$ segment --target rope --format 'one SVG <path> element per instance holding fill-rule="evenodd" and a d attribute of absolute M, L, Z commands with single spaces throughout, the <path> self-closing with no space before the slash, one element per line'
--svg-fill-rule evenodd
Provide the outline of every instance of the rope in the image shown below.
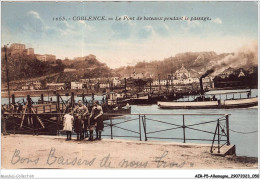
<path fill-rule="evenodd" d="M 258 130 L 249 132 L 241 132 L 230 129 L 229 128 L 230 131 L 241 134 L 249 134 L 258 132 Z"/>

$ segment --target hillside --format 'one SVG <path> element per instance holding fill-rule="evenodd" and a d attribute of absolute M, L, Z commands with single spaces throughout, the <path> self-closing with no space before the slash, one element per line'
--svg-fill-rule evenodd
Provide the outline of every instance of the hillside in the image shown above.
<path fill-rule="evenodd" d="M 26 53 L 18 54 L 11 55 L 10 50 L 11 49 L 7 49 L 8 71 L 9 69 L 9 80 L 12 81 L 23 80 L 42 77 L 43 76 L 50 75 L 56 73 L 62 72 L 63 71 L 65 66 L 62 64 L 61 60 L 57 60 L 56 63 L 52 62 L 53 63 L 45 62 L 37 60 L 35 55 L 26 55 Z M 6 69 L 5 54 L 3 49 L 2 48 L 1 69 L 1 73 L 2 77 L 1 78 L 2 82 L 6 82 Z"/>
<path fill-rule="evenodd" d="M 208 52 L 189 52 L 176 54 L 175 56 L 156 61 L 146 62 L 138 62 L 136 65 L 123 67 L 112 70 L 105 63 L 101 63 L 96 57 L 97 56 L 91 54 L 83 57 L 77 57 L 71 60 L 68 59 L 64 60 L 56 60 L 56 62 L 44 62 L 37 60 L 35 55 L 17 54 L 11 56 L 10 49 L 7 50 L 8 57 L 9 75 L 10 81 L 32 79 L 38 78 L 46 76 L 46 82 L 64 82 L 77 81 L 83 78 L 105 77 L 118 76 L 123 76 L 126 74 L 130 74 L 134 72 L 139 73 L 149 73 L 153 78 L 157 78 L 159 74 L 161 78 L 166 78 L 169 74 L 173 73 L 183 65 L 184 65 L 186 69 L 197 72 L 201 75 L 211 68 L 214 77 L 221 73 L 226 69 L 230 67 L 238 69 L 242 68 L 246 70 L 250 68 L 258 66 L 258 53 L 257 44 L 254 44 L 249 47 L 244 47 L 233 53 L 228 53 L 218 54 L 212 51 Z M 2 73 L 2 82 L 6 82 L 6 76 L 4 54 L 2 48 L 2 57 L 1 61 Z M 64 68 L 75 69 L 68 72 L 64 72 Z"/>
<path fill-rule="evenodd" d="M 106 77 L 111 76 L 111 69 L 105 64 L 98 61 L 94 55 L 91 55 L 83 57 L 76 58 L 72 60 L 61 60 L 59 59 L 54 62 L 45 62 L 37 60 L 35 55 L 26 55 L 25 53 L 19 54 L 15 54 L 11 55 L 11 50 L 7 48 L 7 54 L 9 74 L 9 78 L 10 82 L 25 81 L 29 79 L 39 80 L 42 81 L 46 79 L 46 82 L 61 82 L 76 81 L 82 78 L 102 77 Z M 2 69 L 1 74 L 2 72 L 2 82 L 5 83 L 6 81 L 6 66 L 4 49 L 2 49 L 1 67 Z M 72 68 L 77 70 L 73 72 L 64 73 L 63 72 L 65 68 Z"/>
<path fill-rule="evenodd" d="M 99 62 L 94 55 L 88 55 L 90 56 L 80 57 L 76 58 L 72 60 L 66 60 L 62 61 L 66 68 L 71 68 L 76 69 L 76 71 L 63 73 L 63 72 L 54 79 L 49 79 L 49 81 L 62 82 L 76 81 L 83 78 L 105 77 L 107 77 L 111 76 L 112 72 L 112 70 L 104 63 Z"/>
<path fill-rule="evenodd" d="M 184 65 L 186 69 L 188 69 L 199 72 L 204 72 L 216 62 L 229 54 L 222 54 L 218 55 L 214 52 L 187 52 L 185 53 L 181 53 L 177 54 L 173 57 L 166 58 L 162 61 L 142 62 L 137 63 L 135 66 L 131 66 L 123 67 L 116 69 L 115 70 L 116 73 L 122 75 L 128 73 L 133 73 L 135 70 L 137 74 L 138 73 L 147 72 L 153 75 L 155 79 L 159 73 L 161 77 L 166 77 L 168 74 L 173 73 L 182 66 L 182 63 Z"/>
<path fill-rule="evenodd" d="M 118 68 L 114 70 L 115 73 L 122 76 L 125 74 L 134 73 L 132 72 L 141 73 L 150 73 L 154 79 L 159 75 L 163 78 L 166 78 L 168 74 L 173 73 L 183 65 L 184 65 L 186 69 L 198 72 L 201 74 L 205 73 L 207 70 L 211 69 L 213 72 L 213 77 L 221 73 L 226 69 L 230 67 L 237 68 L 243 68 L 247 70 L 253 67 L 258 67 L 258 61 L 257 44 L 252 48 L 240 48 L 237 52 L 233 53 L 227 53 L 217 54 L 214 52 L 189 52 L 176 54 L 174 57 L 165 58 L 165 59 L 161 61 L 141 62 L 138 63 L 134 66 L 130 66 Z"/>

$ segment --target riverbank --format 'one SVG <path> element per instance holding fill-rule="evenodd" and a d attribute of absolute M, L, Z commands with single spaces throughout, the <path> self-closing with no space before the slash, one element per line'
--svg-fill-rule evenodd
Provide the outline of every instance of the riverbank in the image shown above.
<path fill-rule="evenodd" d="M 84 93 L 86 95 L 90 95 L 93 93 L 96 95 L 103 95 L 103 92 L 99 91 L 99 92 L 91 90 L 81 89 L 82 90 L 76 89 L 70 89 L 68 90 L 33 90 L 15 91 L 10 91 L 10 95 L 14 94 L 16 98 L 17 97 L 25 97 L 28 95 L 30 95 L 32 97 L 40 97 L 41 93 L 42 94 L 45 96 L 55 96 L 57 92 L 58 93 L 61 95 L 71 94 L 72 91 L 75 95 L 80 95 Z M 208 91 L 229 90 L 239 90 L 243 89 L 245 90 L 249 90 L 251 89 L 245 86 L 242 86 L 238 87 L 231 87 L 217 88 L 213 88 Z M 8 98 L 8 92 L 6 91 L 2 91 L 1 93 L 1 97 L 4 98 Z M 253 89 L 257 89 L 257 85 L 256 87 L 252 88 Z"/>
<path fill-rule="evenodd" d="M 66 96 L 64 95 L 69 94 L 70 96 L 73 91 L 74 95 L 80 95 L 84 93 L 86 95 L 91 95 L 91 93 L 89 91 L 85 90 L 80 90 L 74 89 L 76 90 L 33 90 L 15 91 L 10 91 L 10 95 L 14 94 L 16 98 L 17 97 L 27 97 L 25 96 L 30 95 L 32 97 L 40 97 L 42 93 L 45 97 L 50 96 L 55 96 L 58 92 L 58 94 Z M 8 98 L 8 92 L 6 91 L 2 92 L 1 93 L 1 97 L 4 98 Z M 94 94 L 99 95 L 97 94 L 101 95 L 104 93 L 98 92 L 100 93 Z"/>
<path fill-rule="evenodd" d="M 258 165 L 258 159 L 254 157 L 244 157 L 228 156 L 224 157 L 214 156 L 210 154 L 210 145 L 206 144 L 189 144 L 148 141 L 129 141 L 131 140 L 105 139 L 98 141 L 90 142 L 85 140 L 83 141 L 77 141 L 74 139 L 66 142 L 64 137 L 52 136 L 11 135 L 2 136 L 2 157 L 2 169 L 42 168 L 77 169 L 136 169 L 134 168 L 143 169 L 257 169 Z"/>

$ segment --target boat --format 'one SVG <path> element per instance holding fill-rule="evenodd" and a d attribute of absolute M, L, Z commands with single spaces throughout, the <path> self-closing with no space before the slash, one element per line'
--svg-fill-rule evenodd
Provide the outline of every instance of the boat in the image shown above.
<path fill-rule="evenodd" d="M 128 97 L 127 99 L 127 94 L 125 93 L 121 93 L 109 92 L 111 93 L 106 93 L 106 101 L 108 105 L 108 106 L 112 106 L 115 107 L 115 106 L 119 107 L 123 107 L 130 103 L 130 99 Z"/>
<path fill-rule="evenodd" d="M 135 94 L 130 97 L 130 104 L 136 104 L 134 105 L 141 104 L 150 104 L 149 97 L 148 93 L 140 92 L 136 94 Z"/>
<path fill-rule="evenodd" d="M 225 93 L 213 94 L 201 95 L 193 100 L 194 101 L 166 101 L 168 102 L 162 101 L 158 101 L 157 105 L 161 108 L 164 109 L 208 109 L 227 108 L 225 109 L 232 108 L 246 108 L 256 106 L 258 105 L 258 97 L 252 97 L 248 96 L 248 98 L 242 98 L 234 99 L 236 98 L 226 99 L 218 99 L 214 96 L 219 95 L 221 95 L 226 94 L 224 95 L 230 94 L 234 94 L 234 92 L 232 93 Z M 244 91 L 242 92 L 235 92 L 238 93 L 252 93 L 249 91 Z"/>
<path fill-rule="evenodd" d="M 224 105 L 223 103 L 224 108 L 244 108 L 258 106 L 258 97 L 253 97 L 255 98 L 241 99 L 225 100 L 224 101 Z"/>
<path fill-rule="evenodd" d="M 193 102 L 177 102 L 179 101 L 172 102 L 168 102 L 158 101 L 158 106 L 163 109 L 194 109 L 211 108 L 219 108 L 218 101 L 209 101 Z"/>
<path fill-rule="evenodd" d="M 124 115 L 131 114 L 131 106 L 129 105 L 130 101 L 130 99 L 127 99 L 125 93 L 119 93 L 111 92 L 106 94 L 106 103 L 102 105 L 104 114 L 103 120 L 107 120 L 111 117 L 121 116 Z"/>

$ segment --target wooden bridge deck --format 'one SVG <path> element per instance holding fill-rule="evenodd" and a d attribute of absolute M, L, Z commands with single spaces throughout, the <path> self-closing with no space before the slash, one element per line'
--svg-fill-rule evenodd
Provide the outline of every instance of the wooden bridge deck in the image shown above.
<path fill-rule="evenodd" d="M 35 105 L 32 105 L 33 110 L 34 108 L 35 113 L 39 114 L 44 113 L 53 113 L 57 112 L 57 104 L 39 104 Z M 66 106 L 62 104 L 60 104 L 60 110 L 63 111 L 65 110 Z"/>

